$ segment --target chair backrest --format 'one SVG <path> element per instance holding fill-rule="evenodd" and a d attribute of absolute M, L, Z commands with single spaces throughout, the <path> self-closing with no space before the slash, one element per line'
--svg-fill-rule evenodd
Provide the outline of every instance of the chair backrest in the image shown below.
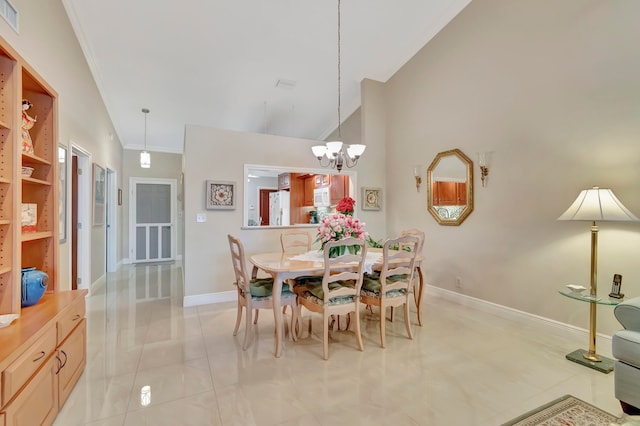
<path fill-rule="evenodd" d="M 408 289 L 412 284 L 415 267 L 415 259 L 419 251 L 420 238 L 415 235 L 405 235 L 395 238 L 388 239 L 384 242 L 383 249 L 383 260 L 380 272 L 381 294 L 386 294 L 386 292 L 391 290 Z M 411 251 L 401 250 L 393 250 L 392 247 L 409 247 Z M 393 277 L 392 280 L 387 281 L 387 277 Z"/>
<path fill-rule="evenodd" d="M 290 229 L 282 232 L 280 236 L 281 245 L 283 253 L 296 253 L 310 251 L 311 249 L 312 239 L 311 235 L 308 231 L 297 229 Z"/>
<path fill-rule="evenodd" d="M 250 294 L 250 276 L 246 268 L 245 259 L 244 248 L 240 240 L 228 233 L 228 238 L 230 249 L 232 262 L 237 286 L 246 294 Z"/>
<path fill-rule="evenodd" d="M 418 247 L 417 245 L 416 252 L 421 255 L 423 249 L 425 238 L 425 233 L 419 229 L 413 228 L 401 231 L 400 236 L 413 235 L 419 238 Z M 399 246 L 402 248 L 402 245 Z"/>
<path fill-rule="evenodd" d="M 342 296 L 358 295 L 362 284 L 367 248 L 366 241 L 352 237 L 328 242 L 324 247 L 324 273 L 322 282 L 324 294 L 324 300 L 326 304 L 332 298 Z M 339 290 L 330 291 L 330 282 L 354 280 L 354 288 L 341 287 Z M 353 267 L 346 269 L 348 270 L 332 268 L 332 266 L 336 264 L 352 263 L 357 261 L 357 270 L 353 271 Z M 345 247 L 345 253 L 334 257 L 330 257 L 331 248 Z M 357 254 L 352 252 L 356 246 Z"/>

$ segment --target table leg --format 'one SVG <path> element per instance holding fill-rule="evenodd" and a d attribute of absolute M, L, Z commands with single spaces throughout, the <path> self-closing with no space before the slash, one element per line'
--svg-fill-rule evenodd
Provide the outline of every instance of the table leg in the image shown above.
<path fill-rule="evenodd" d="M 280 357 L 282 353 L 283 327 L 283 319 L 281 305 L 281 298 L 283 277 L 279 274 L 275 274 L 274 279 L 272 298 L 274 316 L 275 330 L 275 357 Z"/>

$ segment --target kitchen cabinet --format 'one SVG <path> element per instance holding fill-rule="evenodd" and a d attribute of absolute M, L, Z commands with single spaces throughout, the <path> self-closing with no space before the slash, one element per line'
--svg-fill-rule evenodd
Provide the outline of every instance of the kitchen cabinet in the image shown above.
<path fill-rule="evenodd" d="M 310 207 L 314 206 L 314 196 L 315 182 L 314 177 L 308 177 L 304 179 L 304 205 Z"/>
<path fill-rule="evenodd" d="M 349 192 L 349 179 L 347 176 L 337 175 L 333 175 L 330 179 L 330 205 L 336 205 L 343 197 L 348 196 Z"/>
<path fill-rule="evenodd" d="M 291 186 L 291 174 L 289 173 L 278 174 L 278 190 L 289 190 Z"/>
<path fill-rule="evenodd" d="M 331 179 L 331 175 L 325 174 L 317 174 L 319 175 L 315 175 L 314 180 L 315 184 L 315 188 L 319 188 L 329 186 L 330 184 Z"/>
<path fill-rule="evenodd" d="M 437 181 L 432 183 L 433 189 L 433 204 L 437 206 L 441 206 L 466 205 L 466 183 L 443 181 Z"/>

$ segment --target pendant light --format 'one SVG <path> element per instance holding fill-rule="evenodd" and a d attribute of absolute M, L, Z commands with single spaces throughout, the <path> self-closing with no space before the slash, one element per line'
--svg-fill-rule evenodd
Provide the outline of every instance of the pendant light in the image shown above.
<path fill-rule="evenodd" d="M 313 154 L 318 160 L 322 167 L 328 167 L 337 169 L 339 173 L 345 165 L 350 168 L 355 166 L 358 160 L 366 148 L 365 144 L 360 144 L 344 145 L 341 139 L 341 71 L 341 0 L 338 0 L 337 37 L 337 62 L 338 68 L 337 72 L 338 106 L 337 110 L 338 122 L 338 140 L 329 142 L 324 145 L 313 146 L 312 149 Z M 323 161 L 325 158 L 329 160 L 325 165 Z"/>
<path fill-rule="evenodd" d="M 140 154 L 140 168 L 150 168 L 151 159 L 150 154 L 147 150 L 147 114 L 151 111 L 146 108 L 142 108 L 142 113 L 144 113 L 145 120 L 144 143 L 144 150 Z"/>

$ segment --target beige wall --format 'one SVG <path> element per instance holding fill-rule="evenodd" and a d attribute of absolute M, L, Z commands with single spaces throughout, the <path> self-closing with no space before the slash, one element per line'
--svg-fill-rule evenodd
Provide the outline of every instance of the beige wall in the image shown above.
<path fill-rule="evenodd" d="M 386 107 L 387 133 L 387 184 L 388 228 L 390 234 L 416 223 L 426 231 L 427 283 L 582 328 L 587 327 L 588 305 L 559 296 L 558 291 L 567 283 L 589 284 L 590 224 L 585 222 L 560 222 L 556 220 L 573 201 L 580 190 L 596 185 L 612 188 L 624 204 L 640 217 L 640 84 L 640 60 L 637 43 L 640 38 L 640 27 L 632 17 L 640 16 L 640 1 L 534 0 L 475 0 L 385 85 L 384 98 L 377 100 Z M 412 177 L 406 174 L 417 161 L 427 167 L 437 152 L 458 147 L 475 161 L 477 151 L 494 151 L 487 187 L 481 188 L 476 164 L 475 210 L 460 227 L 438 226 L 426 210 L 426 190 L 416 193 Z M 640 251 L 640 223 L 600 223 L 598 274 L 601 294 L 610 292 L 613 273 L 623 274 L 623 292 L 630 296 L 640 296 L 640 269 L 637 262 Z M 598 329 L 608 335 L 620 328 L 610 307 L 598 307 Z M 462 278 L 462 288 L 455 288 L 456 277 Z"/>
<path fill-rule="evenodd" d="M 243 164 L 252 164 L 319 169 L 317 161 L 309 148 L 319 142 L 307 140 L 269 135 L 238 132 L 187 125 L 185 140 L 184 166 L 185 198 L 185 296 L 193 302 L 212 300 L 206 298 L 214 293 L 234 290 L 227 236 L 230 232 L 243 240 L 247 254 L 259 252 L 280 250 L 279 239 L 281 229 L 240 229 L 243 216 Z M 236 210 L 204 210 L 205 181 L 210 179 L 236 182 L 238 203 Z M 383 165 L 371 160 L 379 157 L 374 153 L 384 151 L 384 146 L 370 145 L 357 168 L 357 186 L 372 186 L 370 182 L 376 183 Z M 358 216 L 366 222 L 373 235 L 384 235 L 384 212 L 358 211 Z M 197 213 L 206 213 L 207 223 L 196 223 Z"/>
<path fill-rule="evenodd" d="M 80 146 L 90 153 L 93 161 L 104 167 L 119 172 L 122 167 L 122 149 L 114 129 L 62 4 L 59 0 L 12 0 L 12 4 L 19 10 L 19 35 L 0 18 L 0 35 L 8 41 L 19 53 L 59 94 L 59 143 L 70 148 L 72 142 Z M 91 228 L 91 282 L 103 276 L 105 269 L 104 255 L 99 255 L 105 246 L 105 226 Z M 70 239 L 60 245 L 60 280 L 62 288 L 70 288 Z M 121 259 L 120 249 L 116 258 Z M 120 185 L 121 173 L 117 173 Z M 109 134 L 115 135 L 112 141 Z M 68 217 L 68 230 L 71 221 Z"/>
<path fill-rule="evenodd" d="M 122 184 L 123 194 L 123 205 L 120 207 L 123 219 L 121 230 L 122 251 L 124 259 L 131 259 L 131 255 L 129 251 L 130 222 L 129 218 L 130 200 L 130 178 L 134 177 L 143 178 L 156 178 L 175 179 L 177 192 L 176 197 L 176 202 L 178 215 L 175 226 L 177 231 L 177 251 L 176 256 L 182 257 L 184 250 L 183 238 L 184 230 L 182 194 L 181 180 L 182 166 L 182 154 L 178 154 L 155 152 L 151 152 L 151 168 L 145 169 L 140 167 L 139 157 L 140 151 L 136 150 L 124 150 L 123 165 L 123 180 Z"/>

